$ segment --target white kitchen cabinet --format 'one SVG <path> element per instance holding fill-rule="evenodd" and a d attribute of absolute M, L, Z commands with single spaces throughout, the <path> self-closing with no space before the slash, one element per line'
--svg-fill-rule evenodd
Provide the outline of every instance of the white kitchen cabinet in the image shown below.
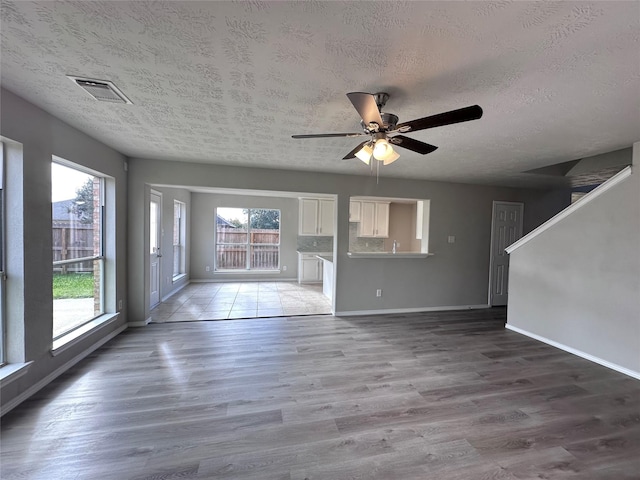
<path fill-rule="evenodd" d="M 388 238 L 389 234 L 389 212 L 390 204 L 386 203 L 376 202 L 376 215 L 375 228 L 376 230 L 375 237 Z"/>
<path fill-rule="evenodd" d="M 349 221 L 352 222 L 360 222 L 361 220 L 361 210 L 362 202 L 360 201 L 350 201 L 349 217 Z"/>
<path fill-rule="evenodd" d="M 335 201 L 331 199 L 307 198 L 301 198 L 299 204 L 299 235 L 329 236 L 333 236 Z"/>
<path fill-rule="evenodd" d="M 298 283 L 321 283 L 323 279 L 323 261 L 318 258 L 315 253 L 311 254 L 303 253 L 298 253 L 299 262 L 298 265 Z"/>
<path fill-rule="evenodd" d="M 358 233 L 358 237 L 388 238 L 389 218 L 389 202 L 379 202 L 361 201 L 360 221 Z"/>

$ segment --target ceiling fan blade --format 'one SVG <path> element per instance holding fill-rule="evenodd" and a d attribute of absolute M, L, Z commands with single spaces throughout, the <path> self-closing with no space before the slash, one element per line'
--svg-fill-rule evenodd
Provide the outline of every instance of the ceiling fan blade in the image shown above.
<path fill-rule="evenodd" d="M 356 158 L 355 154 L 367 143 L 370 141 L 368 140 L 361 143 L 357 146 L 344 157 L 343 156 L 343 160 L 351 159 L 352 158 Z"/>
<path fill-rule="evenodd" d="M 357 137 L 364 136 L 364 133 L 327 133 L 325 134 L 312 134 L 292 135 L 292 138 L 300 139 L 309 138 L 319 138 L 342 137 Z"/>
<path fill-rule="evenodd" d="M 430 153 L 434 151 L 439 147 L 401 135 L 397 135 L 389 138 L 389 142 L 394 145 L 408 149 L 423 155 Z"/>
<path fill-rule="evenodd" d="M 347 96 L 363 120 L 366 127 L 373 122 L 381 126 L 383 125 L 383 123 L 375 98 L 372 94 L 361 92 L 352 92 L 347 94 Z"/>
<path fill-rule="evenodd" d="M 402 123 L 397 125 L 395 130 L 403 133 L 416 131 L 431 128 L 468 121 L 478 119 L 482 117 L 483 111 L 480 106 L 475 105 L 467 107 L 426 117 Z"/>

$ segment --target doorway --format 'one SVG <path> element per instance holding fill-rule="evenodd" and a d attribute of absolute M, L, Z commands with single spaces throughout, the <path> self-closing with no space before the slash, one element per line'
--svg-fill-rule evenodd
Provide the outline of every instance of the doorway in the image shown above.
<path fill-rule="evenodd" d="M 493 207 L 491 239 L 489 295 L 489 306 L 502 306 L 507 305 L 508 295 L 509 256 L 504 249 L 521 238 L 523 227 L 523 214 L 524 204 L 516 202 L 493 201 Z"/>

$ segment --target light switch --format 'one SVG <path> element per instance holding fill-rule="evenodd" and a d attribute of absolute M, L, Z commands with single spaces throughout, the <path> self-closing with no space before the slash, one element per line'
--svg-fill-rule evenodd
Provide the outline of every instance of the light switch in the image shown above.
<path fill-rule="evenodd" d="M 455 243 L 455 236 L 451 235 L 449 236 L 448 237 L 448 243 L 451 244 Z"/>

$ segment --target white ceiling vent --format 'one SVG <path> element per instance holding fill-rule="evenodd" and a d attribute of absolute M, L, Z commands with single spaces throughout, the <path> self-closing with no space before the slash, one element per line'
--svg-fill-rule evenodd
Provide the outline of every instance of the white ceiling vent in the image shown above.
<path fill-rule="evenodd" d="M 72 76 L 67 76 L 75 83 L 82 88 L 96 100 L 104 102 L 116 103 L 133 104 L 111 81 L 90 79 Z"/>

